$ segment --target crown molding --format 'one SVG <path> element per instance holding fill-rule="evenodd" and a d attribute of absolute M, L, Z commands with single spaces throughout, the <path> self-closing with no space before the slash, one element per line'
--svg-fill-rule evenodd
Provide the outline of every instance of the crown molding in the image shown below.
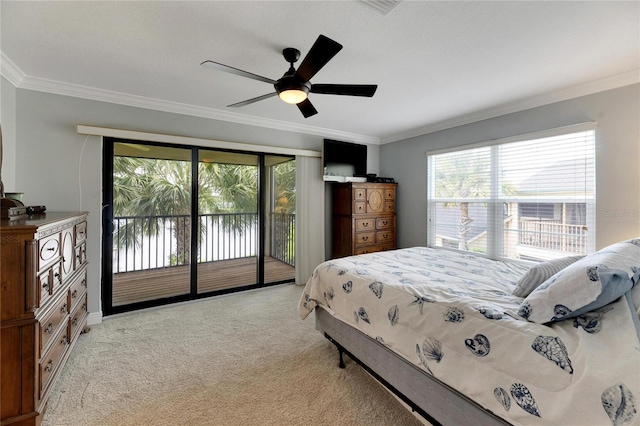
<path fill-rule="evenodd" d="M 26 77 L 24 73 L 7 57 L 4 53 L 0 52 L 0 74 L 8 80 L 13 86 L 18 87 Z"/>
<path fill-rule="evenodd" d="M 596 93 L 614 89 L 634 84 L 640 83 L 640 68 L 628 72 L 575 86 L 501 105 L 496 107 L 483 110 L 413 129 L 390 136 L 386 138 L 382 138 L 380 144 L 385 144 L 415 137 L 496 117 L 529 109 Z"/>
<path fill-rule="evenodd" d="M 381 139 L 376 137 L 293 123 L 277 120 L 263 118 L 191 105 L 111 91 L 40 78 L 27 76 L 2 53 L 2 73 L 16 88 L 43 92 L 117 104 L 172 113 L 218 120 L 253 126 L 306 134 L 358 143 L 379 144 Z"/>

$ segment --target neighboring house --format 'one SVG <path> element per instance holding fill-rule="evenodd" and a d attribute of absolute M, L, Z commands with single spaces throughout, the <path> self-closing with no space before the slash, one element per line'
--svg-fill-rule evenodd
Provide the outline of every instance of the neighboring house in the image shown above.
<path fill-rule="evenodd" d="M 593 217 L 595 213 L 594 174 L 585 172 L 585 168 L 575 166 L 572 160 L 564 159 L 542 168 L 540 171 L 518 183 L 514 197 L 526 198 L 529 193 L 537 192 L 539 200 L 534 199 L 529 202 L 508 203 L 512 219 L 509 227 L 519 229 L 517 245 L 510 248 L 515 251 L 519 258 L 526 260 L 547 260 L 558 253 L 567 254 L 587 254 L 586 236 L 590 222 L 595 223 Z"/>

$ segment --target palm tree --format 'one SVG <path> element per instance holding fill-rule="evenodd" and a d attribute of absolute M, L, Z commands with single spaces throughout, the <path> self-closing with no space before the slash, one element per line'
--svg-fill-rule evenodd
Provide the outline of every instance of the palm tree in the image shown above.
<path fill-rule="evenodd" d="M 291 214 L 295 212 L 296 195 L 295 188 L 295 160 L 291 160 L 286 162 L 278 164 L 274 167 L 275 195 L 276 204 L 274 209 L 278 212 Z"/>
<path fill-rule="evenodd" d="M 257 167 L 253 166 L 216 163 L 208 163 L 200 162 L 199 167 L 199 213 L 225 213 L 248 212 L 255 213 L 257 209 L 257 183 L 258 175 Z"/>
<path fill-rule="evenodd" d="M 124 216 L 145 217 L 142 223 L 128 222 L 118 230 L 118 242 L 119 247 L 139 243 L 142 235 L 157 235 L 159 231 L 163 231 L 166 224 L 165 220 L 159 220 L 158 216 L 169 218 L 169 225 L 176 242 L 176 252 L 171 258 L 171 264 L 177 265 L 190 263 L 191 229 L 190 215 L 191 211 L 191 163 L 186 161 L 138 158 L 114 156 L 114 216 Z M 224 164 L 215 164 L 199 163 L 199 188 L 198 207 L 200 213 L 256 212 L 257 204 L 256 184 L 257 178 L 255 167 Z M 247 225 L 236 221 L 231 226 L 243 228 Z"/>
<path fill-rule="evenodd" d="M 295 160 L 290 160 L 273 166 L 274 201 L 272 219 L 272 247 L 271 256 L 287 263 L 291 265 L 295 265 L 295 213 L 296 202 L 295 181 Z"/>
<path fill-rule="evenodd" d="M 436 183 L 435 194 L 436 198 L 479 199 L 485 199 L 489 197 L 491 184 L 490 161 L 489 155 L 470 155 L 463 151 L 440 156 L 436 159 L 435 178 Z M 468 250 L 468 235 L 473 218 L 470 217 L 468 200 L 458 202 L 443 202 L 443 208 L 453 208 L 459 205 L 460 213 L 458 224 L 459 250 Z M 503 195 L 512 195 L 515 191 L 514 186 L 503 181 L 502 188 Z"/>

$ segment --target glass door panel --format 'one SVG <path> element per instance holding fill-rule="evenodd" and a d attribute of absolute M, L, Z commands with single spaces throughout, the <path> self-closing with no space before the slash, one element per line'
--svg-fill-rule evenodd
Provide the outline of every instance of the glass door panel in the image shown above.
<path fill-rule="evenodd" d="M 295 280 L 295 207 L 296 201 L 295 194 L 295 160 L 290 157 L 268 155 L 264 158 L 267 175 L 266 185 L 270 195 L 266 213 L 267 227 L 269 231 L 265 233 L 265 254 L 264 277 L 265 283 L 272 283 Z"/>
<path fill-rule="evenodd" d="M 197 293 L 204 293 L 251 285 L 259 283 L 258 275 L 259 245 L 258 189 L 259 155 L 207 150 L 198 151 L 198 226 L 199 230 L 197 250 Z"/>
<path fill-rule="evenodd" d="M 113 170 L 112 297 L 111 307 L 114 307 L 190 294 L 191 232 L 191 149 L 149 145 L 130 142 L 114 142 Z"/>

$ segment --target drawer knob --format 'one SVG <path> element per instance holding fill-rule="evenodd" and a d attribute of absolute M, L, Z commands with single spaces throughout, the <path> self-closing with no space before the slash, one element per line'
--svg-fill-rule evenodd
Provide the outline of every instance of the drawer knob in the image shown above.
<path fill-rule="evenodd" d="M 49 251 L 54 251 L 57 249 L 54 247 L 50 247 L 45 250 Z"/>
<path fill-rule="evenodd" d="M 53 323 L 49 323 L 47 327 L 42 331 L 47 334 L 51 334 L 53 330 Z"/>
<path fill-rule="evenodd" d="M 363 227 L 368 227 L 369 225 L 369 223 L 367 222 L 365 223 L 363 223 Z"/>
<path fill-rule="evenodd" d="M 48 291 L 50 286 L 49 287 L 49 283 L 44 283 L 42 286 L 42 288 Z"/>
<path fill-rule="evenodd" d="M 77 292 L 78 294 L 77 290 L 74 290 L 71 295 L 71 296 L 74 300 L 77 296 Z"/>
<path fill-rule="evenodd" d="M 87 287 L 86 279 L 83 279 L 81 283 L 81 284 L 83 287 Z"/>
<path fill-rule="evenodd" d="M 389 222 L 385 220 L 382 222 L 385 227 L 388 223 Z"/>
<path fill-rule="evenodd" d="M 64 336 L 62 340 L 61 339 L 61 344 L 65 346 L 69 344 L 67 336 Z"/>
<path fill-rule="evenodd" d="M 64 303 L 61 308 L 60 311 L 62 313 L 67 313 L 67 303 Z"/>
<path fill-rule="evenodd" d="M 51 372 L 53 367 L 53 361 L 54 360 L 50 359 L 47 364 L 44 368 L 44 371 L 47 372 Z"/>
<path fill-rule="evenodd" d="M 368 240 L 368 236 L 364 236 L 363 238 L 362 236 L 363 241 L 367 241 Z"/>
<path fill-rule="evenodd" d="M 72 322 L 73 327 L 74 326 L 77 326 L 78 324 L 78 319 L 76 318 L 74 318 Z"/>

